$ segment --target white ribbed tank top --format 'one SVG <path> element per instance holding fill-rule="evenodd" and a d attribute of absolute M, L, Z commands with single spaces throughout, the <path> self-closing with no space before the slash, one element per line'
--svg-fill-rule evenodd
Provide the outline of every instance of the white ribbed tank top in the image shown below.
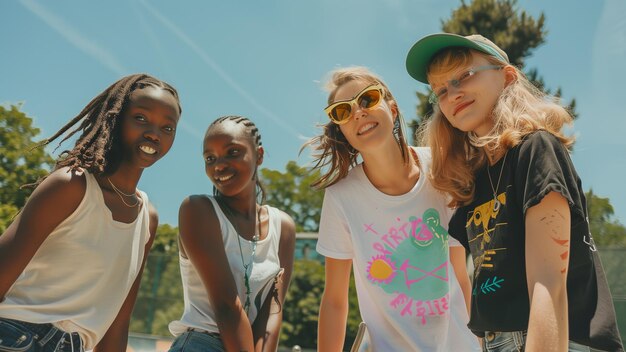
<path fill-rule="evenodd" d="M 269 216 L 269 231 L 267 237 L 257 242 L 249 283 L 251 290 L 248 316 L 250 323 L 254 322 L 260 308 L 271 289 L 274 277 L 278 274 L 280 267 L 278 253 L 281 230 L 281 220 L 279 210 L 266 205 Z M 208 294 L 200 277 L 189 259 L 179 256 L 181 275 L 184 293 L 184 311 L 180 320 L 174 321 L 169 324 L 170 333 L 177 336 L 183 333 L 189 328 L 195 328 L 210 332 L 219 333 L 213 307 L 209 299 Z M 212 203 L 220 224 L 220 228 L 228 260 L 237 288 L 239 298 L 243 304 L 246 299 L 246 288 L 244 282 L 244 270 L 236 231 L 223 212 L 214 197 L 208 197 Z M 252 242 L 240 237 L 244 261 L 248 264 L 252 250 Z"/>
<path fill-rule="evenodd" d="M 111 212 L 105 204 L 102 192 L 94 176 L 85 171 L 86 183 L 86 192 L 78 208 L 52 231 L 8 292 L 0 306 L 0 316 L 35 323 L 50 323 L 67 332 L 79 332 L 87 350 L 92 349 L 104 335 L 118 313 L 141 267 L 146 244 L 149 239 L 149 222 L 148 197 L 144 192 L 140 192 L 142 203 L 137 219 L 128 224 L 113 220 Z M 67 172 L 63 169 L 56 172 Z"/>

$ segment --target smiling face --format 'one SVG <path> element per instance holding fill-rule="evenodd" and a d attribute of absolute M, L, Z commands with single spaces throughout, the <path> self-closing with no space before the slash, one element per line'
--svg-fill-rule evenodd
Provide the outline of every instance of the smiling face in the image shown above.
<path fill-rule="evenodd" d="M 393 123 L 398 114 L 397 106 L 393 100 L 383 100 L 379 104 L 370 109 L 359 106 L 354 103 L 354 109 L 350 118 L 346 123 L 339 126 L 341 131 L 351 145 L 357 150 L 362 153 L 375 150 L 385 143 L 390 143 L 396 145 L 395 140 L 392 135 Z M 339 87 L 334 93 L 333 102 L 350 100 L 356 96 L 373 83 L 360 80 L 352 80 Z"/>
<path fill-rule="evenodd" d="M 438 98 L 439 108 L 451 125 L 464 132 L 473 132 L 479 136 L 485 136 L 493 128 L 492 111 L 506 85 L 506 71 L 513 67 L 508 66 L 501 70 L 497 69 L 481 69 L 494 64 L 484 56 L 474 51 L 470 51 L 470 56 L 468 62 L 452 67 L 437 67 L 429 73 L 429 82 L 434 92 L 446 92 Z M 472 70 L 476 71 L 471 75 L 466 74 Z M 456 81 L 457 86 L 449 83 Z"/>
<path fill-rule="evenodd" d="M 226 120 L 209 128 L 204 139 L 203 152 L 206 173 L 220 194 L 229 197 L 245 192 L 250 191 L 254 194 L 256 177 L 255 172 L 258 166 L 262 163 L 264 149 L 260 146 L 256 147 L 252 137 L 247 133 L 244 125 L 232 121 Z"/>
<path fill-rule="evenodd" d="M 178 101 L 168 90 L 152 86 L 147 86 L 143 88 L 134 90 L 130 95 L 127 103 L 120 115 L 122 120 L 121 137 L 124 146 L 123 161 L 121 162 L 144 168 L 151 166 L 169 151 L 175 139 L 176 129 L 180 116 Z"/>

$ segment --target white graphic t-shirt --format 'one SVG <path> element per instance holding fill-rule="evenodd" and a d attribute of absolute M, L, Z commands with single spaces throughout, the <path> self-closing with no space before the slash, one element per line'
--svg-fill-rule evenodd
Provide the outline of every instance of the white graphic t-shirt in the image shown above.
<path fill-rule="evenodd" d="M 374 187 L 363 172 L 362 164 L 354 167 L 344 179 L 326 189 L 322 211 L 317 251 L 327 257 L 352 260 L 360 311 L 367 328 L 370 339 L 370 345 L 373 351 L 479 351 L 478 341 L 466 326 L 469 320 L 462 292 L 449 259 L 449 246 L 460 246 L 456 240 L 448 236 L 447 225 L 453 211 L 445 205 L 449 202 L 444 195 L 433 188 L 427 177 L 430 160 L 429 148 L 414 148 L 420 160 L 421 177 L 410 192 L 403 195 L 395 196 L 386 195 Z"/>

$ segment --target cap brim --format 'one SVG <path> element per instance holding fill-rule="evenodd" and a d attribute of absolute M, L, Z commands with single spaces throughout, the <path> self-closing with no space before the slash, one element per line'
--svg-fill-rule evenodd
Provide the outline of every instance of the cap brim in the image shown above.
<path fill-rule="evenodd" d="M 442 50 L 449 47 L 466 47 L 484 52 L 486 50 L 472 41 L 460 35 L 445 33 L 439 33 L 426 36 L 416 42 L 408 52 L 406 60 L 406 68 L 410 76 L 419 81 L 428 84 L 427 76 L 428 66 L 433 57 Z"/>

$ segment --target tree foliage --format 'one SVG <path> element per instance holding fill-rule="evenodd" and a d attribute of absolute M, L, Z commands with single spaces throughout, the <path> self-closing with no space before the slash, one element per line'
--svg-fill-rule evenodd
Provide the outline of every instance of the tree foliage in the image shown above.
<path fill-rule="evenodd" d="M 178 251 L 178 229 L 167 224 L 158 225 L 156 237 L 142 276 L 140 289 L 137 301 L 134 308 L 130 327 L 130 331 L 170 337 L 168 325 L 171 321 L 180 319 L 183 311 L 183 289 L 180 275 Z"/>
<path fill-rule="evenodd" d="M 586 193 L 587 204 L 590 226 L 590 230 L 597 246 L 602 247 L 617 247 L 626 248 L 626 228 L 618 221 L 614 219 L 614 210 L 608 198 L 603 198 L 594 194 L 592 189 Z"/>
<path fill-rule="evenodd" d="M 311 172 L 305 168 L 298 166 L 295 161 L 289 161 L 286 166 L 286 171 L 282 173 L 276 170 L 264 169 L 261 170 L 261 178 L 266 190 L 266 198 L 268 204 L 284 211 L 290 215 L 295 221 L 297 228 L 297 232 L 315 232 L 318 230 L 323 198 L 323 192 L 310 188 L 311 183 L 321 175 L 318 170 Z"/>
<path fill-rule="evenodd" d="M 317 345 L 317 330 L 319 309 L 325 281 L 324 265 L 318 261 L 310 260 L 295 261 L 291 284 L 283 308 L 283 322 L 280 345 L 285 346 L 291 346 L 298 345 L 306 349 L 315 349 Z M 351 346 L 355 338 L 361 319 L 353 276 L 352 274 L 349 290 L 349 309 L 344 347 Z"/>
<path fill-rule="evenodd" d="M 54 162 L 53 158 L 42 148 L 38 148 L 31 150 L 34 145 L 33 140 L 39 135 L 40 130 L 33 126 L 32 119 L 20 110 L 21 105 L 11 105 L 8 108 L 0 105 L 0 234 L 4 231 L 18 210 L 22 208 L 31 192 L 31 188 L 19 188 L 23 185 L 32 183 L 48 173 Z"/>
<path fill-rule="evenodd" d="M 516 0 L 474 0 L 468 4 L 462 0 L 460 6 L 453 11 L 449 19 L 442 21 L 442 31 L 462 35 L 480 34 L 490 39 L 497 45 L 506 52 L 511 63 L 520 68 L 524 67 L 526 58 L 530 56 L 535 49 L 545 42 L 547 31 L 544 26 L 545 20 L 543 13 L 537 18 L 532 17 L 525 11 L 518 9 Z M 432 115 L 433 107 L 427 100 L 431 92 L 429 88 L 427 93 L 417 92 L 418 103 L 416 111 L 418 118 L 409 123 L 414 134 L 428 118 Z M 536 86 L 545 91 L 556 96 L 561 96 L 561 88 L 553 92 L 546 88 L 543 80 L 539 75 L 537 70 L 533 68 L 526 71 L 526 75 Z M 575 107 L 576 103 L 573 99 L 569 104 L 570 112 L 576 117 Z"/>

